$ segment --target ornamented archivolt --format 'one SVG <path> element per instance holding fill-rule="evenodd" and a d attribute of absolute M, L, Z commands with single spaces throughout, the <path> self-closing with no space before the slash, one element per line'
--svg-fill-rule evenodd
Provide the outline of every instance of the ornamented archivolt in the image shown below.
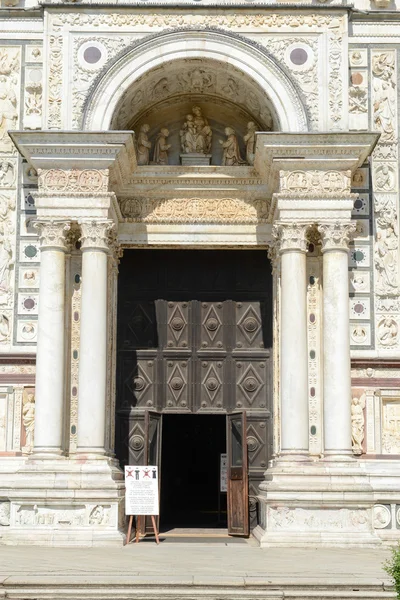
<path fill-rule="evenodd" d="M 329 121 L 333 129 L 341 129 L 343 117 L 342 49 L 343 45 L 344 18 L 335 14 L 248 14 L 202 15 L 167 13 L 149 13 L 126 14 L 122 13 L 94 14 L 80 14 L 79 22 L 73 13 L 49 15 L 49 27 L 53 34 L 50 40 L 50 79 L 54 92 L 49 99 L 49 109 L 48 126 L 62 127 L 61 109 L 63 72 L 60 56 L 63 40 L 60 32 L 65 28 L 99 31 L 103 28 L 120 28 L 121 34 L 127 29 L 137 28 L 136 37 L 143 34 L 143 28 L 149 28 L 149 33 L 167 28 L 188 27 L 216 27 L 238 32 L 252 28 L 266 28 L 270 31 L 284 32 L 288 34 L 300 30 L 319 32 L 328 30 L 330 67 L 329 78 Z M 73 126 L 78 128 L 81 118 L 82 96 L 86 94 L 94 70 L 85 74 L 81 69 L 75 76 L 73 95 Z M 307 96 L 313 93 L 313 100 L 310 104 L 310 121 L 315 122 L 317 115 L 317 103 L 314 98 L 315 90 L 309 89 L 311 73 L 293 75 Z M 189 83 L 197 90 L 204 90 L 210 85 L 210 74 L 195 70 L 188 79 Z M 122 48 L 135 39 L 132 35 L 121 35 L 116 43 L 122 43 Z M 236 87 L 235 82 L 227 79 L 223 86 L 233 94 Z M 103 44 L 108 43 L 104 37 L 95 35 L 91 39 L 98 40 Z M 75 71 L 80 69 L 75 60 Z M 116 52 L 112 52 L 108 57 L 115 56 Z M 137 94 L 137 100 L 144 93 Z M 253 94 L 248 95 L 250 101 Z M 264 120 L 260 114 L 260 121 Z"/>
<path fill-rule="evenodd" d="M 0 153 L 14 153 L 15 149 L 6 131 L 17 129 L 19 113 L 19 100 L 20 48 L 10 47 L 0 47 Z"/>
<path fill-rule="evenodd" d="M 213 198 L 209 199 L 199 198 L 175 198 L 169 199 L 127 198 L 121 200 L 120 205 L 123 216 L 129 221 L 151 223 L 189 223 L 195 222 L 206 223 L 234 223 L 238 224 L 253 223 L 267 223 L 269 204 L 264 200 L 253 200 L 248 202 L 235 198 Z"/>

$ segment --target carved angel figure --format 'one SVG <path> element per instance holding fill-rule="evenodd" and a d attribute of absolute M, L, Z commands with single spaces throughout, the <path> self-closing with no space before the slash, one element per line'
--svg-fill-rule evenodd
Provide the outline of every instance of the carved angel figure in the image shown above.
<path fill-rule="evenodd" d="M 0 75 L 0 141 L 6 139 L 7 131 L 10 130 L 15 129 L 18 117 L 16 96 L 14 92 L 9 86 L 7 77 L 3 75 Z"/>
<path fill-rule="evenodd" d="M 351 409 L 351 416 L 352 438 L 352 445 L 353 453 L 360 456 L 363 452 L 362 445 L 364 438 L 364 415 L 363 411 L 365 407 L 365 399 L 362 395 L 360 398 L 356 397 L 352 398 Z"/>
<path fill-rule="evenodd" d="M 392 293 L 396 291 L 398 286 L 398 239 L 394 232 L 392 227 L 388 227 L 384 238 L 382 232 L 378 232 L 376 237 L 375 256 L 375 263 L 377 271 L 377 288 L 380 293 Z"/>
<path fill-rule="evenodd" d="M 226 141 L 220 140 L 219 141 L 223 148 L 222 166 L 234 166 L 246 164 L 246 162 L 241 158 L 239 146 L 237 138 L 234 129 L 227 127 L 225 129 Z"/>
<path fill-rule="evenodd" d="M 137 161 L 138 165 L 148 165 L 149 163 L 150 151 L 151 147 L 151 143 L 148 139 L 148 133 L 151 127 L 147 124 L 143 124 L 140 128 L 140 131 L 137 140 Z"/>
<path fill-rule="evenodd" d="M 247 125 L 247 133 L 243 138 L 246 145 L 246 160 L 249 165 L 254 165 L 255 152 L 256 140 L 255 133 L 257 129 L 255 122 L 249 122 Z"/>
<path fill-rule="evenodd" d="M 158 134 L 156 139 L 154 151 L 153 162 L 159 165 L 168 165 L 168 151 L 172 145 L 167 144 L 167 139 L 169 135 L 169 132 L 167 128 L 162 128 Z"/>
<path fill-rule="evenodd" d="M 34 438 L 35 409 L 35 397 L 33 393 L 29 393 L 26 398 L 23 402 L 23 410 L 22 417 L 23 423 L 25 430 L 26 435 L 25 446 L 25 450 L 29 452 L 33 450 Z"/>

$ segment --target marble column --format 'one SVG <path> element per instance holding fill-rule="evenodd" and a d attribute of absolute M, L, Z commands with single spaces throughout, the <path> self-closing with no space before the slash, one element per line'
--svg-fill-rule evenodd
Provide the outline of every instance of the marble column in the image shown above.
<path fill-rule="evenodd" d="M 278 240 L 281 265 L 281 273 L 280 366 L 281 424 L 281 456 L 288 459 L 299 460 L 308 458 L 309 444 L 308 376 L 307 335 L 307 318 L 306 301 L 307 297 L 306 272 L 306 254 L 307 244 L 306 235 L 309 225 L 290 223 L 281 223 L 274 226 L 273 233 Z"/>
<path fill-rule="evenodd" d="M 327 458 L 341 460 L 352 457 L 351 426 L 351 381 L 350 358 L 349 325 L 349 300 L 348 263 L 349 241 L 352 234 L 355 230 L 355 223 L 337 222 L 326 224 L 321 224 L 318 228 L 321 235 L 323 259 L 323 384 L 324 394 L 323 398 L 324 408 L 324 453 Z"/>
<path fill-rule="evenodd" d="M 36 222 L 34 227 L 38 230 L 41 255 L 38 324 L 35 392 L 36 396 L 35 409 L 34 457 L 59 458 L 62 453 L 65 376 L 65 359 L 64 355 L 65 343 L 65 268 L 66 234 L 70 227 L 68 222 L 49 220 Z"/>
<path fill-rule="evenodd" d="M 81 223 L 82 275 L 80 348 L 78 403 L 78 442 L 77 453 L 90 458 L 102 457 L 105 453 L 105 422 L 107 391 L 107 313 L 109 233 L 113 226 L 112 221 L 90 221 Z"/>

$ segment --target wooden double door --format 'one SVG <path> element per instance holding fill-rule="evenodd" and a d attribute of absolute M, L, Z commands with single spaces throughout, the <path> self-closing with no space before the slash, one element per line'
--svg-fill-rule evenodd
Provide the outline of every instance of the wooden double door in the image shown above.
<path fill-rule="evenodd" d="M 120 265 L 118 303 L 116 451 L 122 464 L 143 464 L 148 458 L 149 414 L 220 414 L 241 413 L 245 415 L 245 441 L 248 478 L 243 484 L 249 495 L 250 525 L 256 525 L 258 484 L 262 479 L 270 453 L 271 398 L 272 292 L 270 264 L 264 251 L 228 251 L 144 250 L 140 251 L 126 251 Z M 162 487 L 162 468 L 161 443 L 157 443 L 161 473 Z M 226 441 L 230 444 L 229 433 L 238 421 L 233 417 Z M 232 481 L 240 481 L 238 472 L 231 471 Z"/>

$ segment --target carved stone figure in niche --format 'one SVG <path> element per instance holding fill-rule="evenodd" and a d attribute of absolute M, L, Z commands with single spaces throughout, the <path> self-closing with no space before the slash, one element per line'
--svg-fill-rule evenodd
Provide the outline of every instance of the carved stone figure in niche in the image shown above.
<path fill-rule="evenodd" d="M 351 405 L 351 414 L 352 436 L 352 445 L 353 453 L 360 456 L 363 452 L 362 445 L 364 438 L 364 418 L 365 398 L 362 396 L 361 398 L 353 397 Z"/>
<path fill-rule="evenodd" d="M 12 185 L 14 178 L 14 169 L 12 164 L 8 160 L 3 160 L 0 164 L 0 187 L 6 187 Z"/>
<path fill-rule="evenodd" d="M 375 182 L 378 189 L 384 191 L 390 191 L 394 189 L 394 184 L 395 182 L 393 169 L 387 165 L 383 165 L 376 170 L 375 178 Z"/>
<path fill-rule="evenodd" d="M 12 248 L 10 242 L 10 238 L 4 225 L 4 223 L 0 222 L 0 292 L 8 292 L 10 288 L 9 284 L 10 274 L 10 268 L 13 263 L 13 257 Z"/>
<path fill-rule="evenodd" d="M 398 324 L 392 317 L 388 317 L 381 320 L 378 326 L 378 338 L 382 346 L 391 346 L 396 345 L 397 341 L 398 333 Z"/>
<path fill-rule="evenodd" d="M 375 264 L 377 271 L 377 290 L 381 293 L 393 293 L 397 290 L 398 282 L 398 269 L 397 265 L 398 245 L 398 241 L 392 227 L 388 227 L 385 236 L 383 236 L 383 232 L 378 232 L 376 238 Z"/>
<path fill-rule="evenodd" d="M 194 122 L 194 118 L 192 114 L 188 114 L 186 117 L 186 120 L 180 131 L 181 149 L 183 153 L 196 153 L 197 143 L 197 139 L 196 128 Z"/>
<path fill-rule="evenodd" d="M 32 452 L 34 443 L 34 435 L 35 413 L 35 397 L 33 393 L 28 393 L 26 397 L 23 402 L 23 408 L 22 417 L 23 423 L 25 430 L 25 441 L 24 452 Z"/>
<path fill-rule="evenodd" d="M 0 75 L 0 140 L 3 141 L 6 139 L 8 129 L 9 130 L 15 129 L 18 117 L 16 96 L 14 92 L 9 86 L 7 79 L 4 75 Z"/>
<path fill-rule="evenodd" d="M 0 313 L 0 342 L 5 342 L 9 339 L 10 327 L 9 320 L 7 316 L 3 314 Z"/>
<path fill-rule="evenodd" d="M 155 144 L 153 160 L 154 163 L 160 165 L 168 165 L 168 151 L 172 145 L 167 144 L 167 139 L 169 135 L 169 132 L 167 128 L 162 128 L 157 136 Z"/>
<path fill-rule="evenodd" d="M 247 133 L 244 137 L 244 141 L 246 144 L 246 159 L 249 166 L 254 164 L 255 153 L 256 139 L 255 133 L 257 129 L 255 122 L 249 122 L 247 125 Z"/>
<path fill-rule="evenodd" d="M 151 143 L 148 139 L 148 133 L 151 127 L 147 124 L 143 124 L 140 128 L 139 135 L 137 141 L 137 161 L 138 165 L 148 165 L 150 156 Z"/>
<path fill-rule="evenodd" d="M 10 524 L 10 503 L 8 502 L 0 502 L 0 526 L 9 526 Z"/>
<path fill-rule="evenodd" d="M 374 83 L 375 99 L 373 107 L 373 116 L 375 129 L 382 132 L 381 142 L 390 142 L 395 141 L 396 136 L 394 127 L 396 110 L 394 73 L 395 65 L 394 54 L 384 53 L 373 57 L 373 63 L 372 70 L 376 79 Z"/>
<path fill-rule="evenodd" d="M 246 162 L 242 159 L 240 155 L 240 151 L 238 141 L 234 129 L 227 127 L 225 129 L 225 134 L 227 137 L 226 141 L 220 140 L 219 141 L 223 148 L 223 152 L 222 163 L 223 166 L 234 166 L 246 164 Z"/>

